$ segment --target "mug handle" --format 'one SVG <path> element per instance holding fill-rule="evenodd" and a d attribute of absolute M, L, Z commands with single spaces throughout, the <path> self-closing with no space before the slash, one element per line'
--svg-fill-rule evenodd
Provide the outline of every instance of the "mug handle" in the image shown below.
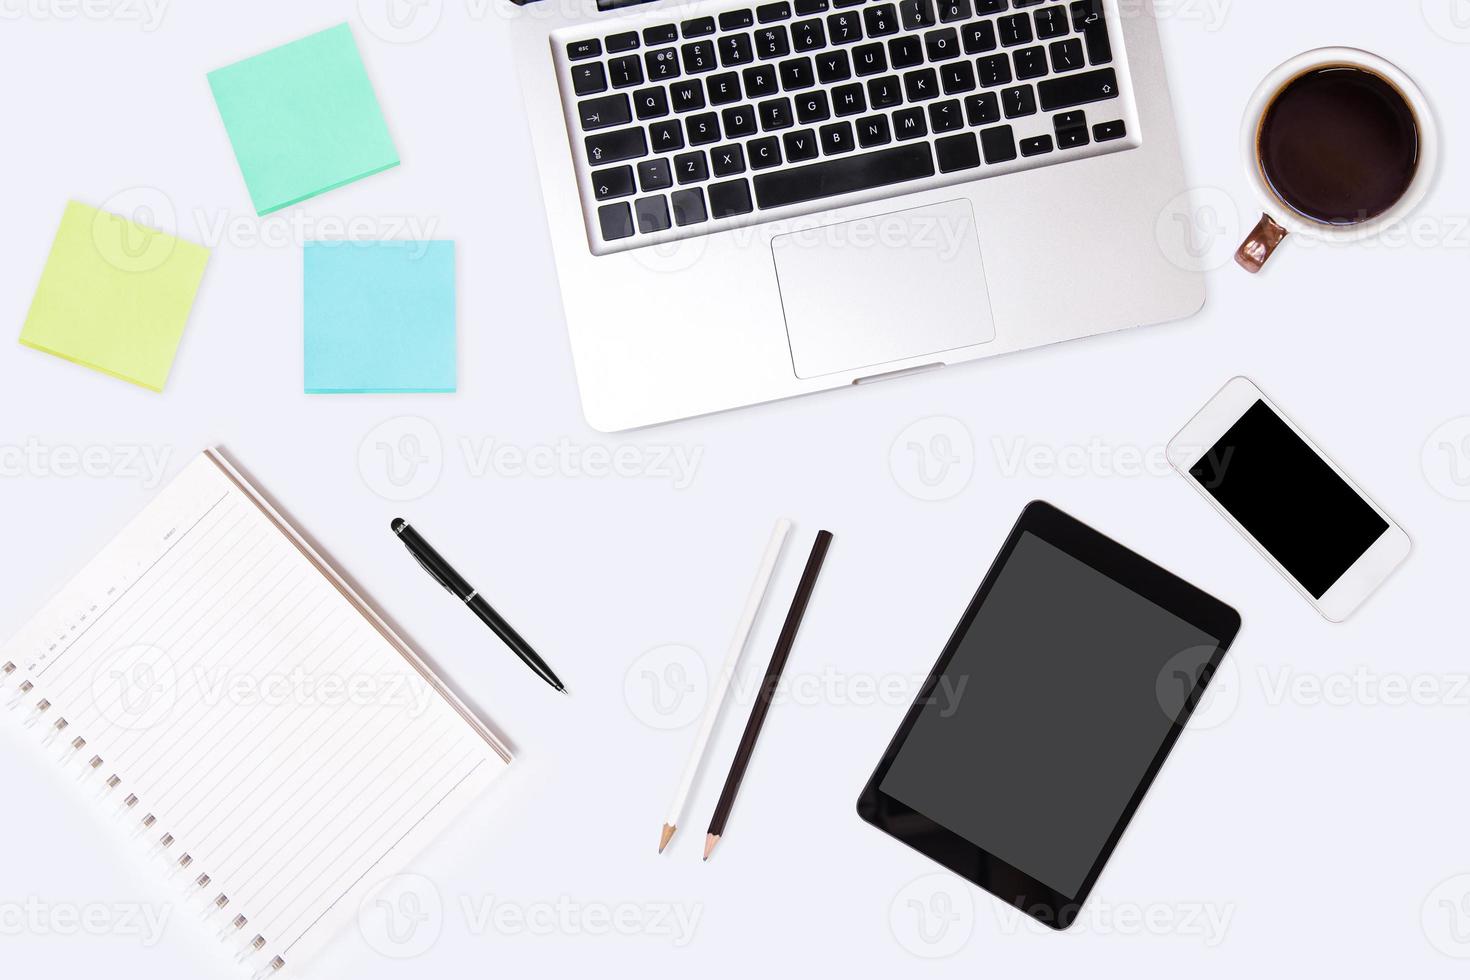
<path fill-rule="evenodd" d="M 1259 273 L 1275 251 L 1288 234 L 1288 230 L 1277 222 L 1269 214 L 1263 214 L 1259 223 L 1238 249 L 1235 255 L 1236 262 L 1248 272 L 1254 274 Z"/>

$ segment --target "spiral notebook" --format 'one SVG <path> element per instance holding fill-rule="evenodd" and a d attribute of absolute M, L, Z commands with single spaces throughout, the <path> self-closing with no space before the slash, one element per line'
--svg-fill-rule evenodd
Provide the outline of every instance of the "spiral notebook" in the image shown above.
<path fill-rule="evenodd" d="M 93 787 L 102 811 L 124 822 L 153 860 L 184 889 L 233 956 L 259 976 L 297 968 L 357 911 L 365 895 L 404 864 L 511 760 L 503 744 L 222 456 L 210 450 L 195 460 L 21 632 L 0 648 L 0 682 L 13 713 L 54 757 Z"/>

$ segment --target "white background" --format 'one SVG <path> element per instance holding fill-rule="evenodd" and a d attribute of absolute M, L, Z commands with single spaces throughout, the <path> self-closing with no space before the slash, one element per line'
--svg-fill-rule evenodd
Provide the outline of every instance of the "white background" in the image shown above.
<path fill-rule="evenodd" d="M 0 316 L 17 335 L 66 200 L 162 208 L 158 221 L 214 250 L 168 389 L 159 396 L 22 347 L 0 347 L 0 444 L 5 531 L 0 631 L 14 631 L 150 498 L 149 478 L 117 463 L 104 476 L 63 475 L 69 450 L 164 453 L 169 476 L 205 445 L 221 444 L 508 736 L 520 757 L 500 785 L 414 864 L 422 880 L 399 881 L 425 911 L 409 944 L 394 945 L 371 907 L 319 963 L 318 976 L 593 974 L 723 977 L 814 968 L 833 976 L 966 974 L 1058 976 L 1099 969 L 1215 978 L 1296 967 L 1340 975 L 1462 976 L 1470 937 L 1470 862 L 1464 767 L 1467 721 L 1465 599 L 1470 484 L 1470 340 L 1462 311 L 1470 246 L 1470 178 L 1461 160 L 1470 6 L 1450 0 L 1164 3 L 1161 24 L 1211 287 L 1198 318 L 903 380 L 607 438 L 581 421 L 530 148 L 499 8 L 445 0 L 427 37 L 404 45 L 374 36 L 354 2 L 170 3 L 154 25 L 121 0 L 97 0 L 98 21 L 65 0 L 0 0 L 1 173 Z M 912 679 L 926 672 L 1023 504 L 1042 496 L 1241 609 L 1245 623 L 1218 695 L 1175 751 L 1071 935 L 1046 935 L 857 820 L 852 804 L 904 712 Z M 1329 43 L 1368 46 L 1411 72 L 1435 102 L 1445 139 L 1442 175 L 1407 237 L 1341 249 L 1288 242 L 1267 275 L 1253 280 L 1224 261 L 1256 216 L 1237 154 L 1238 115 L 1260 76 L 1292 53 Z M 1329 626 L 1160 460 L 1163 443 L 1225 380 L 1248 373 L 1407 528 L 1416 545 L 1408 565 L 1346 626 Z M 0 969 L 13 976 L 206 977 L 233 975 L 174 909 L 161 937 L 141 934 L 120 913 L 174 902 L 11 721 L 0 719 Z M 357 220 L 359 237 L 445 237 L 458 243 L 460 390 L 455 396 L 307 397 L 302 394 L 300 242 Z M 204 80 L 209 69 L 350 19 L 402 157 L 402 166 L 266 219 L 255 218 Z M 655 857 L 656 837 L 694 726 L 665 730 L 699 708 L 703 666 L 718 663 L 771 524 L 783 514 L 798 524 L 706 773 L 670 853 Z M 772 713 L 723 845 L 708 865 L 698 861 L 702 830 L 812 535 L 823 526 L 837 538 L 787 674 L 796 685 Z M 395 515 L 413 519 L 544 652 L 574 693 L 554 695 L 428 580 L 387 530 Z M 564 447 L 569 460 L 635 446 L 642 475 L 592 477 L 564 462 L 542 477 L 476 461 L 475 449 Z M 419 434 L 421 497 L 399 504 L 378 444 Z M 699 458 L 687 487 L 655 465 L 665 449 Z M 624 916 L 624 931 L 599 929 L 598 915 Z M 1083 457 L 1050 471 L 1044 453 Z M 947 478 L 934 502 L 922 476 Z"/>

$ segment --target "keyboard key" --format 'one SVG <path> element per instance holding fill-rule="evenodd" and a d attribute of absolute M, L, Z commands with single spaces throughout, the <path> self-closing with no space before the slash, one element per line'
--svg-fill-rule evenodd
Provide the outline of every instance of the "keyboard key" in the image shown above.
<path fill-rule="evenodd" d="M 639 47 L 639 34 L 635 31 L 629 31 L 611 35 L 605 39 L 607 53 L 616 53 L 635 49 Z"/>
<path fill-rule="evenodd" d="M 1008 8 L 1008 0 L 975 0 L 975 13 L 978 15 L 985 15 L 1003 12 Z"/>
<path fill-rule="evenodd" d="M 1082 41 L 1076 38 L 1068 38 L 1063 40 L 1052 42 L 1049 47 L 1051 60 L 1052 70 L 1059 73 L 1075 70 L 1085 67 L 1084 55 Z"/>
<path fill-rule="evenodd" d="M 644 120 L 662 117 L 669 113 L 666 90 L 660 87 L 653 87 L 639 90 L 633 93 L 633 102 L 638 120 Z"/>
<path fill-rule="evenodd" d="M 1024 14 L 1015 14 L 999 19 L 998 24 L 999 36 L 1003 46 L 1010 47 L 1029 43 L 1034 39 L 1032 29 L 1030 16 Z"/>
<path fill-rule="evenodd" d="M 607 90 L 608 85 L 604 66 L 598 62 L 572 66 L 571 72 L 574 92 L 578 95 L 589 95 Z"/>
<path fill-rule="evenodd" d="M 1118 94 L 1118 85 L 1115 70 L 1108 68 L 1099 70 L 1047 79 L 1038 84 L 1042 108 L 1048 112 L 1115 98 Z"/>
<path fill-rule="evenodd" d="M 760 59 L 766 60 L 787 56 L 790 52 L 789 38 L 786 27 L 780 25 L 757 30 L 754 36 L 755 49 Z"/>
<path fill-rule="evenodd" d="M 826 120 L 831 114 L 827 96 L 824 91 L 818 90 L 801 96 L 797 100 L 797 121 L 803 124 L 809 124 Z"/>
<path fill-rule="evenodd" d="M 971 9 L 970 0 L 940 0 L 938 7 L 938 15 L 941 23 L 952 23 L 968 19 L 971 15 Z"/>
<path fill-rule="evenodd" d="M 697 188 L 674 191 L 670 197 L 672 213 L 675 223 L 681 227 L 706 221 L 707 217 L 703 192 Z"/>
<path fill-rule="evenodd" d="M 626 124 L 632 121 L 630 106 L 626 94 L 614 94 L 606 96 L 583 100 L 578 103 L 578 112 L 582 129 L 588 131 Z"/>
<path fill-rule="evenodd" d="M 816 18 L 797 22 L 792 25 L 792 42 L 794 50 L 801 52 L 808 51 L 825 46 L 826 40 L 822 22 Z"/>
<path fill-rule="evenodd" d="M 964 101 L 968 126 L 975 127 L 986 125 L 1000 121 L 1002 117 L 998 96 L 994 93 L 982 93 L 967 97 Z"/>
<path fill-rule="evenodd" d="M 830 84 L 850 78 L 852 73 L 847 52 L 843 50 L 832 50 L 816 56 L 817 77 L 822 84 Z"/>
<path fill-rule="evenodd" d="M 934 0 L 899 0 L 898 5 L 902 23 L 905 30 L 912 31 L 920 30 L 934 26 L 937 22 L 934 7 Z"/>
<path fill-rule="evenodd" d="M 671 226 L 670 217 L 666 199 L 661 195 L 638 199 L 635 203 L 635 210 L 639 231 L 644 234 L 651 234 L 666 230 Z"/>
<path fill-rule="evenodd" d="M 1055 5 L 1035 11 L 1033 16 L 1035 24 L 1035 33 L 1038 39 L 1050 39 L 1060 37 L 1069 33 L 1071 29 L 1066 10 L 1062 5 Z"/>
<path fill-rule="evenodd" d="M 853 132 L 850 122 L 843 121 L 826 125 L 819 128 L 819 139 L 824 155 L 836 155 L 851 152 L 855 147 Z"/>
<path fill-rule="evenodd" d="M 1015 66 L 1015 77 L 1020 80 L 1027 80 L 1043 76 L 1048 73 L 1047 61 L 1044 48 L 1040 46 L 1034 46 L 1021 49 L 1014 52 L 1013 59 Z"/>
<path fill-rule="evenodd" d="M 932 103 L 928 108 L 930 130 L 935 133 L 947 132 L 964 127 L 964 117 L 960 102 L 956 100 L 947 100 L 942 102 Z"/>
<path fill-rule="evenodd" d="M 825 12 L 829 8 L 828 0 L 795 0 L 794 8 L 797 16 L 808 16 L 819 13 Z"/>
<path fill-rule="evenodd" d="M 1048 135 L 1044 135 L 1022 140 L 1020 144 L 1020 152 L 1023 157 L 1031 157 L 1052 152 L 1054 148 L 1052 137 Z"/>
<path fill-rule="evenodd" d="M 670 44 L 678 40 L 679 35 L 677 27 L 672 24 L 665 24 L 645 28 L 642 33 L 644 43 L 650 46 Z"/>
<path fill-rule="evenodd" d="M 945 94 L 953 94 L 971 91 L 977 86 L 973 65 L 966 60 L 945 65 L 940 70 L 940 77 L 942 89 Z"/>
<path fill-rule="evenodd" d="M 863 39 L 863 35 L 860 15 L 855 11 L 844 11 L 828 16 L 827 21 L 828 33 L 831 39 L 832 44 L 839 45 L 854 43 Z"/>
<path fill-rule="evenodd" d="M 1126 137 L 1127 131 L 1125 122 L 1121 120 L 1099 123 L 1093 126 L 1093 136 L 1096 142 L 1104 142 L 1116 140 Z"/>
<path fill-rule="evenodd" d="M 640 127 L 604 132 L 585 137 L 586 157 L 594 164 L 605 164 L 638 158 L 647 155 L 647 147 L 644 130 Z"/>
<path fill-rule="evenodd" d="M 703 87 L 698 79 L 689 79 L 684 81 L 674 83 L 669 88 L 671 103 L 675 112 L 687 112 L 703 108 L 706 104 L 704 94 Z"/>
<path fill-rule="evenodd" d="M 706 81 L 709 103 L 716 106 L 727 104 L 739 101 L 742 96 L 738 75 L 732 71 L 709 76 Z"/>
<path fill-rule="evenodd" d="M 1006 125 L 983 130 L 979 133 L 985 162 L 991 164 L 1003 163 L 1016 159 L 1017 151 L 1012 126 Z"/>
<path fill-rule="evenodd" d="M 635 233 L 631 207 L 625 202 L 601 206 L 598 210 L 599 223 L 602 236 L 605 241 L 613 241 L 630 237 Z"/>
<path fill-rule="evenodd" d="M 917 107 L 910 107 L 898 111 L 893 114 L 893 126 L 896 137 L 900 140 L 913 139 L 926 136 L 928 131 L 924 111 Z"/>
<path fill-rule="evenodd" d="M 884 46 L 880 43 L 872 43 L 859 46 L 853 49 L 853 58 L 856 74 L 860 77 L 881 73 L 888 70 L 887 60 Z"/>
<path fill-rule="evenodd" d="M 783 143 L 789 164 L 814 159 L 818 154 L 817 137 L 815 132 L 809 128 L 787 133 L 783 136 Z"/>
<path fill-rule="evenodd" d="M 749 63 L 754 60 L 754 52 L 751 34 L 734 34 L 719 37 L 719 49 L 721 65 L 725 67 L 730 67 Z"/>
<path fill-rule="evenodd" d="M 624 88 L 642 84 L 644 80 L 641 62 L 635 54 L 612 59 L 607 64 L 614 88 Z"/>
<path fill-rule="evenodd" d="M 857 138 L 859 146 L 863 148 L 869 148 L 891 142 L 891 136 L 888 118 L 882 115 L 876 115 L 857 120 L 856 125 Z"/>
<path fill-rule="evenodd" d="M 1057 114 L 1053 120 L 1056 131 L 1060 132 L 1068 129 L 1087 128 L 1087 117 L 1084 111 L 1078 110 Z"/>
<path fill-rule="evenodd" d="M 602 52 L 602 43 L 598 38 L 572 42 L 567 45 L 567 54 L 569 59 L 575 61 L 600 56 Z"/>
<path fill-rule="evenodd" d="M 684 145 L 683 128 L 679 121 L 675 120 L 654 123 L 649 126 L 649 135 L 652 152 L 661 153 L 682 149 Z"/>
<path fill-rule="evenodd" d="M 761 102 L 758 107 L 762 130 L 767 132 L 790 128 L 794 124 L 793 109 L 790 99 L 784 97 Z"/>
<path fill-rule="evenodd" d="M 930 68 L 910 72 L 904 75 L 904 84 L 907 100 L 914 103 L 922 102 L 937 97 L 939 93 L 937 75 L 934 69 Z"/>
<path fill-rule="evenodd" d="M 789 2 L 777 2 L 761 5 L 756 8 L 756 13 L 759 23 L 764 24 L 791 18 L 791 7 Z"/>
<path fill-rule="evenodd" d="M 780 143 L 778 137 L 764 137 L 747 143 L 747 154 L 752 170 L 768 169 L 781 164 Z"/>
<path fill-rule="evenodd" d="M 808 88 L 815 84 L 815 79 L 811 60 L 807 58 L 799 58 L 782 62 L 779 67 L 781 76 L 782 88 L 788 91 Z"/>
<path fill-rule="evenodd" d="M 591 177 L 595 197 L 599 200 L 628 196 L 635 192 L 633 167 L 625 165 L 593 171 Z"/>
<path fill-rule="evenodd" d="M 1004 89 L 1001 99 L 1007 118 L 1015 118 L 1034 115 L 1037 110 L 1035 93 L 1033 87 L 1028 85 Z"/>
<path fill-rule="evenodd" d="M 981 58 L 976 60 L 977 75 L 981 86 L 987 88 L 1010 83 L 1013 79 L 1011 71 L 1010 60 L 1004 53 Z"/>
<path fill-rule="evenodd" d="M 1112 49 L 1103 7 L 1102 0 L 1077 0 L 1069 5 L 1074 29 L 1083 34 L 1090 62 L 1095 66 L 1110 63 L 1113 58 Z"/>
<path fill-rule="evenodd" d="M 693 151 L 677 155 L 674 159 L 674 168 L 676 179 L 680 185 L 700 182 L 705 180 L 709 177 L 706 153 L 702 151 Z"/>
<path fill-rule="evenodd" d="M 797 98 L 797 122 L 804 123 L 822 122 L 822 119 L 832 119 L 832 109 L 828 105 L 825 91 L 818 90 Z"/>
<path fill-rule="evenodd" d="M 867 36 L 871 38 L 881 37 L 893 34 L 898 31 L 898 15 L 895 6 L 891 2 L 867 8 L 862 12 Z"/>
<path fill-rule="evenodd" d="M 686 73 L 695 74 L 712 70 L 717 67 L 714 41 L 703 40 L 682 45 L 683 68 Z"/>
<path fill-rule="evenodd" d="M 868 80 L 868 90 L 869 102 L 874 109 L 880 109 L 887 108 L 901 104 L 903 99 L 900 81 L 897 76 L 889 76 Z"/>
<path fill-rule="evenodd" d="M 719 26 L 722 31 L 736 31 L 751 27 L 754 23 L 754 16 L 749 8 L 723 12 L 719 16 Z"/>
<path fill-rule="evenodd" d="M 744 69 L 743 76 L 747 95 L 751 98 L 759 98 L 764 96 L 776 94 L 778 90 L 777 75 L 776 69 L 769 65 L 761 65 Z"/>
<path fill-rule="evenodd" d="M 981 161 L 976 136 L 969 132 L 943 138 L 936 141 L 935 148 L 939 172 L 946 173 L 978 167 Z"/>
<path fill-rule="evenodd" d="M 1012 6 L 1018 9 L 1022 8 L 1035 6 L 1047 1 L 1045 0 L 1012 0 Z"/>
<path fill-rule="evenodd" d="M 832 101 L 835 114 L 840 117 L 864 112 L 867 108 L 863 86 L 859 82 L 846 85 L 838 86 L 832 90 Z"/>
<path fill-rule="evenodd" d="M 686 119 L 686 129 L 689 144 L 693 146 L 702 145 L 718 141 L 722 137 L 717 114 L 713 112 L 694 114 Z"/>
<path fill-rule="evenodd" d="M 717 177 L 731 176 L 745 172 L 746 167 L 742 145 L 731 143 L 710 150 L 712 173 Z"/>
<path fill-rule="evenodd" d="M 927 143 L 920 142 L 759 175 L 755 179 L 756 196 L 762 209 L 771 208 L 890 185 L 931 176 L 935 173 L 932 155 Z"/>
<path fill-rule="evenodd" d="M 722 120 L 726 136 L 732 139 L 755 135 L 757 131 L 757 122 L 755 109 L 749 104 L 722 109 Z"/>
<path fill-rule="evenodd" d="M 743 178 L 713 185 L 708 188 L 710 214 L 715 218 L 726 218 L 750 213 L 753 209 L 748 181 Z"/>
<path fill-rule="evenodd" d="M 715 22 L 713 17 L 703 17 L 684 21 L 681 25 L 682 36 L 687 39 L 707 36 L 715 32 Z"/>
<path fill-rule="evenodd" d="M 670 48 L 665 48 L 655 51 L 645 52 L 644 59 L 648 80 L 652 81 L 675 78 L 680 74 L 676 49 Z"/>
<path fill-rule="evenodd" d="M 1090 143 L 1090 137 L 1086 126 L 1057 130 L 1056 139 L 1057 144 L 1060 149 L 1069 149 L 1085 146 Z"/>
<path fill-rule="evenodd" d="M 924 41 L 926 54 L 930 62 L 939 62 L 958 57 L 961 53 L 959 40 L 957 31 L 952 27 L 940 30 L 932 31 L 924 35 Z"/>
<path fill-rule="evenodd" d="M 992 21 L 980 21 L 965 25 L 961 29 L 961 36 L 965 53 L 972 55 L 994 50 L 998 47 L 997 35 Z"/>
<path fill-rule="evenodd" d="M 646 161 L 639 163 L 637 167 L 639 186 L 645 192 L 667 188 L 673 184 L 673 177 L 670 163 L 667 158 Z"/>
<path fill-rule="evenodd" d="M 922 64 L 924 60 L 922 44 L 919 38 L 915 36 L 902 36 L 891 39 L 888 43 L 891 66 L 895 69 L 907 68 Z"/>

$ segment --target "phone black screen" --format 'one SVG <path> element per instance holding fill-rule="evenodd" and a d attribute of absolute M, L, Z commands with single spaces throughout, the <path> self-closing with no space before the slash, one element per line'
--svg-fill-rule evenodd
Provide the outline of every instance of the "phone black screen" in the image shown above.
<path fill-rule="evenodd" d="M 1257 400 L 1189 472 L 1311 595 L 1319 600 L 1389 528 L 1389 524 L 1263 401 Z"/>

